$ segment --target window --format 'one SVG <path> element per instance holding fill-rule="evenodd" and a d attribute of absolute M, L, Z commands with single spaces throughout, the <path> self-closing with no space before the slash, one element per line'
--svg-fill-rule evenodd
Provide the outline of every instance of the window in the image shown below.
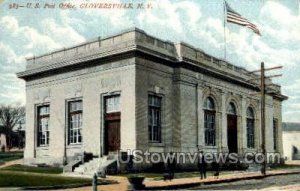
<path fill-rule="evenodd" d="M 255 130 L 254 125 L 254 113 L 252 108 L 250 106 L 247 110 L 246 114 L 247 116 L 247 147 L 250 148 L 254 148 L 255 146 L 255 141 L 254 128 Z"/>
<path fill-rule="evenodd" d="M 39 146 L 48 146 L 49 144 L 49 126 L 50 110 L 50 106 L 48 105 L 43 105 L 45 106 L 40 106 L 36 109 L 38 109 L 37 115 L 38 113 L 37 120 L 38 127 L 37 144 Z"/>
<path fill-rule="evenodd" d="M 277 136 L 278 124 L 278 120 L 274 118 L 273 121 L 273 139 L 274 145 L 273 146 L 275 147 L 273 147 L 275 151 L 278 149 L 278 141 Z"/>
<path fill-rule="evenodd" d="M 70 101 L 68 104 L 68 143 L 71 144 L 77 144 L 82 142 L 82 101 L 80 100 L 76 101 Z"/>
<path fill-rule="evenodd" d="M 215 140 L 215 136 L 216 132 L 215 127 L 215 105 L 213 99 L 210 97 L 208 97 L 204 103 L 204 119 L 205 137 L 205 145 L 210 146 L 214 146 L 216 145 Z"/>
<path fill-rule="evenodd" d="M 227 109 L 227 113 L 231 115 L 236 115 L 236 108 L 234 104 L 235 103 L 230 102 L 230 103 Z"/>
<path fill-rule="evenodd" d="M 148 102 L 148 111 L 149 129 L 149 141 L 152 142 L 161 142 L 161 97 L 156 96 L 152 95 L 149 95 Z"/>
<path fill-rule="evenodd" d="M 110 113 L 119 112 L 120 110 L 120 95 L 113 95 L 115 96 L 110 96 L 105 98 L 105 101 L 106 113 Z"/>

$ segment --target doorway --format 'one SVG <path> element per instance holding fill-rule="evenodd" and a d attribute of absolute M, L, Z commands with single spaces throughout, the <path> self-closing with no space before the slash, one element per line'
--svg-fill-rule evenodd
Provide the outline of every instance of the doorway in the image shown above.
<path fill-rule="evenodd" d="M 116 151 L 120 150 L 120 117 L 121 113 L 119 112 L 115 112 L 117 113 L 110 113 L 105 115 L 105 140 L 104 155 L 108 155 L 111 152 L 118 152 Z"/>
<path fill-rule="evenodd" d="M 119 151 L 121 142 L 120 139 L 121 116 L 120 107 L 120 95 L 113 95 L 111 96 L 106 96 L 104 102 L 105 106 L 104 119 L 104 142 L 103 153 L 104 155 L 108 155 L 110 153 L 115 153 Z"/>
<path fill-rule="evenodd" d="M 227 109 L 227 141 L 229 153 L 237 153 L 238 151 L 238 140 L 237 123 L 237 114 L 235 104 L 232 102 L 230 102 Z"/>
<path fill-rule="evenodd" d="M 227 135 L 228 145 L 229 153 L 237 153 L 238 149 L 237 138 L 237 116 L 235 115 L 227 115 Z"/>

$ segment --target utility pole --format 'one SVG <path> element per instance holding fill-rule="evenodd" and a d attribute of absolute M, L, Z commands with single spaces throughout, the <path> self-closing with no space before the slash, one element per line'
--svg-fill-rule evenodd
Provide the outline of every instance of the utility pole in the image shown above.
<path fill-rule="evenodd" d="M 264 177 L 266 174 L 267 155 L 266 148 L 266 134 L 265 115 L 265 103 L 266 85 L 266 81 L 265 83 L 266 78 L 270 78 L 283 76 L 281 74 L 279 75 L 265 76 L 265 71 L 268 71 L 282 68 L 282 66 L 278 66 L 266 69 L 264 65 L 264 62 L 261 62 L 261 69 L 259 70 L 253 71 L 249 73 L 253 73 L 260 72 L 260 88 L 261 104 L 261 126 L 262 140 L 262 144 L 261 144 L 263 156 L 264 158 L 263 163 L 261 168 L 261 172 Z M 255 80 L 259 79 L 259 78 L 256 78 L 252 79 L 249 80 Z"/>
<path fill-rule="evenodd" d="M 264 158 L 263 165 L 261 169 L 261 172 L 265 177 L 266 173 L 266 152 L 265 137 L 266 139 L 265 132 L 265 73 L 264 62 L 262 62 L 261 65 L 261 89 L 260 87 L 261 95 L 261 120 L 262 138 L 262 151 Z"/>

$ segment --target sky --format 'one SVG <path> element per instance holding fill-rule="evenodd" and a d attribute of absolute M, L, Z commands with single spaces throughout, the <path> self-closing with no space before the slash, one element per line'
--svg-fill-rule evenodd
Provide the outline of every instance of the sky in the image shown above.
<path fill-rule="evenodd" d="M 225 59 L 224 50 L 226 45 L 226 60 L 235 65 L 243 67 L 251 71 L 259 68 L 261 61 L 265 62 L 266 67 L 283 66 L 284 69 L 267 74 L 282 73 L 282 77 L 272 80 L 281 86 L 282 93 L 290 98 L 283 103 L 283 121 L 290 122 L 300 122 L 300 17 L 298 0 L 227 0 L 230 6 L 237 12 L 258 26 L 262 36 L 259 36 L 247 28 L 228 23 L 224 24 L 224 1 L 220 0 L 98 0 L 43 0 L 39 1 L 19 0 L 6 0 L 0 4 L 0 104 L 25 104 L 25 82 L 16 77 L 16 73 L 25 70 L 26 58 L 39 55 L 81 43 L 99 36 L 104 37 L 112 35 L 133 27 L 137 27 L 152 35 L 162 39 L 177 42 L 182 41 L 201 49 L 206 53 L 221 59 Z M 150 4 L 149 8 L 141 9 L 81 9 L 80 6 L 84 3 L 135 3 L 142 3 L 146 5 Z M 37 2 L 42 6 L 46 4 L 55 4 L 55 8 L 12 8 L 14 3 L 25 6 L 29 3 Z M 77 9 L 63 9 L 58 7 L 62 3 L 74 4 Z M 224 38 L 224 28 L 226 35 L 226 44 Z"/>

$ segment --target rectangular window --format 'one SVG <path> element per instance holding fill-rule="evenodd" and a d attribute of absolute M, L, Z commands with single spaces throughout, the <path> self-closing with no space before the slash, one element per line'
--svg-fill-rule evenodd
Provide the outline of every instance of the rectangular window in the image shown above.
<path fill-rule="evenodd" d="M 205 145 L 210 146 L 215 146 L 215 112 L 211 111 L 205 110 L 204 116 L 205 122 L 204 120 L 205 130 Z"/>
<path fill-rule="evenodd" d="M 275 152 L 278 148 L 278 142 L 277 135 L 278 131 L 277 133 L 278 127 L 278 120 L 274 118 L 273 121 L 273 136 L 274 148 Z"/>
<path fill-rule="evenodd" d="M 148 102 L 148 111 L 149 129 L 149 141 L 152 142 L 161 142 L 161 97 L 156 96 L 152 95 L 149 95 Z"/>
<path fill-rule="evenodd" d="M 247 147 L 249 148 L 253 148 L 255 147 L 254 136 L 254 119 L 247 118 Z"/>
<path fill-rule="evenodd" d="M 82 101 L 80 100 L 76 100 L 78 101 L 70 101 L 68 104 L 68 143 L 71 144 L 77 144 L 82 142 Z"/>
<path fill-rule="evenodd" d="M 119 112 L 120 110 L 120 95 L 115 95 L 107 97 L 106 96 L 105 101 L 106 113 L 110 113 Z"/>
<path fill-rule="evenodd" d="M 40 146 L 48 146 L 49 144 L 49 126 L 50 110 L 50 106 L 48 105 L 42 105 L 44 106 L 40 106 L 36 109 L 38 110 L 37 115 L 38 115 L 37 118 L 38 131 L 37 140 L 37 145 Z"/>

